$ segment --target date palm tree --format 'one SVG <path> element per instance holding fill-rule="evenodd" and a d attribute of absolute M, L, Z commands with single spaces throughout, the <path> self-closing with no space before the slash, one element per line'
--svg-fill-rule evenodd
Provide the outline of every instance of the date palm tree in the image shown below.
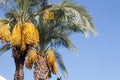
<path fill-rule="evenodd" d="M 62 70 L 64 75 L 66 76 L 67 74 L 66 68 L 65 67 L 62 61 L 62 60 L 61 56 L 59 52 L 56 52 L 56 48 L 62 46 L 75 52 L 77 52 L 77 50 L 76 48 L 69 38 L 69 35 L 76 33 L 83 33 L 87 38 L 89 33 L 89 32 L 95 35 L 96 35 L 96 31 L 94 27 L 93 26 L 92 20 L 88 12 L 81 6 L 75 4 L 69 1 L 64 1 L 64 2 L 58 5 L 50 5 L 44 6 L 44 9 L 42 13 L 37 16 L 34 21 L 36 20 L 36 22 L 35 22 L 41 36 L 38 48 L 37 49 L 37 60 L 33 61 L 34 63 L 34 79 L 37 80 L 46 80 L 50 78 L 51 74 L 51 72 L 55 74 L 57 74 L 57 67 L 56 63 L 58 63 L 58 64 Z"/>
<path fill-rule="evenodd" d="M 2 48 L 1 46 L 0 53 L 0 55 L 6 51 L 10 49 L 12 49 L 12 56 L 13 56 L 16 68 L 14 76 L 14 80 L 23 80 L 24 78 L 24 70 L 23 72 L 25 58 L 28 50 L 33 47 L 36 47 L 38 43 L 37 44 L 38 40 L 37 42 L 33 42 L 35 45 L 28 43 L 29 42 L 31 41 L 28 41 L 27 43 L 27 34 L 25 33 L 29 32 L 29 33 L 33 35 L 30 37 L 34 36 L 33 38 L 35 38 L 35 34 L 38 34 L 36 33 L 35 33 L 37 30 L 34 25 L 35 24 L 32 24 L 31 20 L 32 16 L 31 18 L 32 13 L 30 9 L 36 5 L 36 0 L 6 0 L 6 2 L 2 3 L 1 1 L 0 6 L 1 7 L 5 10 L 5 18 L 0 19 L 0 32 L 1 30 L 0 37 L 1 41 L 5 44 Z M 33 31 L 30 33 L 30 31 L 25 31 L 25 24 L 26 26 L 26 30 L 30 30 L 28 29 L 27 28 L 28 24 L 30 27 L 33 26 Z M 6 28 L 7 32 L 6 32 L 2 29 Z M 26 41 L 25 38 L 25 34 L 26 36 Z M 38 1 L 40 2 L 43 0 L 39 1 L 41 0 Z M 7 37 L 8 35 L 9 37 L 9 38 Z M 31 17 L 30 19 L 28 18 Z M 34 32 L 34 35 L 33 33 Z"/>

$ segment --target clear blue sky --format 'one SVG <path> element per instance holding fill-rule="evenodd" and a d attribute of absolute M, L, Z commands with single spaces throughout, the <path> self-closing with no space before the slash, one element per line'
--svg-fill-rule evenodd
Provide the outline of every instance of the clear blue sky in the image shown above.
<path fill-rule="evenodd" d="M 98 32 L 98 35 L 95 37 L 91 35 L 90 37 L 86 39 L 82 34 L 76 34 L 72 36 L 72 40 L 78 49 L 79 53 L 80 53 L 79 56 L 77 56 L 71 52 L 67 50 L 61 48 L 57 50 L 60 51 L 62 53 L 64 62 L 68 71 L 69 76 L 68 80 L 120 80 L 120 21 L 120 0 L 74 0 L 78 3 L 84 6 L 90 13 L 90 14 L 93 18 L 94 24 Z M 14 72 L 15 68 L 14 63 L 11 52 L 11 51 L 12 50 L 8 51 L 0 57 L 0 75 L 4 76 L 5 77 L 9 80 L 13 80 Z M 29 70 L 25 69 L 25 80 L 33 80 L 33 77 L 32 70 Z M 2 17 L 2 11 L 0 11 L 0 17 Z M 55 80 L 55 75 L 54 77 L 50 80 Z M 60 76 L 61 74 L 57 75 Z M 51 0 L 53 1 L 55 0 Z"/>

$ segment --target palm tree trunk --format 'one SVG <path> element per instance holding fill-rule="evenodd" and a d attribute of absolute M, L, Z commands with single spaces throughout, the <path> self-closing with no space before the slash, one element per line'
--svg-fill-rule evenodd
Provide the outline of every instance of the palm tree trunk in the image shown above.
<path fill-rule="evenodd" d="M 26 51 L 22 52 L 24 51 L 20 51 L 20 49 L 16 47 L 13 47 L 12 52 L 15 64 L 16 68 L 14 75 L 14 80 L 24 80 L 24 70 L 23 72 L 25 58 L 26 56 Z"/>
<path fill-rule="evenodd" d="M 48 80 L 51 76 L 51 74 L 49 66 L 48 66 L 46 61 L 46 57 L 42 56 L 38 56 L 38 59 L 35 61 L 34 66 L 34 80 Z"/>

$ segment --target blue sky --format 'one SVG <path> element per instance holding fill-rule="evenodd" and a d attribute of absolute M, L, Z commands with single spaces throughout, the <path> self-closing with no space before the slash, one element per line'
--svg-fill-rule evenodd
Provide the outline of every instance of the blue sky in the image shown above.
<path fill-rule="evenodd" d="M 62 53 L 64 62 L 68 71 L 69 76 L 68 80 L 120 80 L 120 34 L 120 21 L 120 4 L 119 6 L 120 0 L 76 0 L 74 1 L 84 6 L 89 12 L 93 19 L 94 24 L 98 32 L 98 35 L 95 37 L 91 35 L 90 36 L 89 38 L 85 38 L 82 34 L 76 34 L 71 37 L 71 38 L 73 42 L 76 46 L 77 47 L 79 52 L 79 56 L 78 56 L 71 52 L 71 51 L 60 48 L 58 49 L 57 50 Z M 11 52 L 11 51 L 12 50 L 8 51 L 0 57 L 0 75 L 4 76 L 5 77 L 9 80 L 13 80 L 14 72 L 15 68 L 14 63 Z M 33 80 L 33 77 L 32 70 L 25 69 L 25 80 Z M 55 80 L 56 75 L 55 77 L 54 74 L 52 79 L 51 77 L 51 80 Z M 2 17 L 2 11 L 0 11 L 0 17 Z M 58 73 L 58 76 L 62 75 L 61 74 L 61 70 L 59 75 Z M 55 0 L 51 0 L 53 1 Z M 57 0 L 59 2 L 60 0 L 59 1 Z"/>

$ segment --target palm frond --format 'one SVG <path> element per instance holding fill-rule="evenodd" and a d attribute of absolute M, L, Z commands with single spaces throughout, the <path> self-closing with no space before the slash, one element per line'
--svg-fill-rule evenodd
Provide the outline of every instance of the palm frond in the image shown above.
<path fill-rule="evenodd" d="M 53 43 L 55 44 L 52 44 L 56 47 L 62 46 L 71 50 L 75 52 L 75 53 L 79 53 L 78 52 L 76 48 L 69 38 L 67 36 L 63 35 L 56 35 L 57 39 L 56 37 Z"/>
<path fill-rule="evenodd" d="M 41 36 L 40 44 L 42 47 L 44 43 L 45 47 L 49 45 L 47 44 L 51 44 L 50 47 L 52 45 L 54 47 L 58 47 L 62 46 L 71 50 L 75 52 L 75 53 L 79 53 L 78 52 L 76 48 L 69 38 L 69 32 L 65 31 L 63 31 L 62 27 L 58 26 L 60 27 L 55 26 L 57 25 L 47 26 L 48 25 L 44 26 L 40 29 L 39 33 L 40 31 L 40 35 L 44 36 L 42 38 Z"/>
<path fill-rule="evenodd" d="M 4 45 L 1 49 L 0 47 L 0 56 L 5 52 L 10 49 L 11 49 L 11 48 L 10 44 L 8 44 Z"/>
<path fill-rule="evenodd" d="M 73 3 L 69 1 L 66 1 L 62 3 L 60 7 L 63 8 L 64 8 L 65 12 L 67 15 L 67 16 L 72 17 L 70 19 L 74 22 L 72 23 L 79 24 L 81 25 L 79 26 L 78 27 L 85 29 L 87 30 L 85 31 L 90 31 L 91 33 L 96 34 L 96 31 L 94 27 L 93 26 L 92 19 L 87 10 L 83 7 Z"/>
<path fill-rule="evenodd" d="M 11 20 L 8 18 L 0 18 L 0 21 L 6 23 L 10 23 Z"/>
<path fill-rule="evenodd" d="M 39 13 L 39 18 L 38 16 L 36 20 L 38 24 L 38 30 L 39 28 L 40 35 L 44 36 L 45 37 L 41 37 L 40 44 L 40 46 L 43 46 L 44 44 L 44 48 L 49 45 L 50 45 L 52 41 L 53 44 L 52 45 L 54 44 L 54 46 L 63 46 L 67 48 L 76 52 L 77 52 L 77 50 L 68 37 L 71 34 L 75 32 L 76 33 L 80 32 L 84 34 L 87 37 L 89 33 L 89 32 L 95 35 L 96 35 L 96 31 L 93 25 L 92 20 L 92 19 L 89 14 L 84 7 L 77 5 L 69 1 L 64 1 L 62 4 L 58 5 L 53 5 L 50 7 L 46 9 L 48 10 L 52 10 L 54 12 L 55 18 L 55 19 L 51 21 L 47 21 L 45 24 L 43 20 L 44 9 L 43 11 Z"/>
<path fill-rule="evenodd" d="M 20 21 L 24 22 L 26 18 L 28 15 L 26 15 L 30 12 L 28 11 L 31 5 L 32 1 L 33 0 L 10 0 L 6 6 L 8 7 L 5 7 L 9 9 L 8 10 L 6 14 L 10 13 L 11 14 L 13 15 L 13 19 L 14 18 L 17 20 L 22 20 Z"/>
<path fill-rule="evenodd" d="M 55 14 L 55 20 L 53 20 L 57 22 L 55 23 L 60 23 L 66 25 L 66 26 L 69 30 L 70 28 L 72 33 L 72 31 L 77 32 L 81 32 L 86 36 L 88 36 L 89 32 L 95 35 L 96 35 L 96 31 L 93 25 L 91 16 L 89 14 L 87 10 L 83 7 L 75 4 L 70 1 L 64 1 L 62 4 L 58 5 L 54 5 L 51 7 L 47 9 L 49 10 L 53 10 Z M 71 27 L 68 26 L 72 25 L 71 26 Z"/>
<path fill-rule="evenodd" d="M 68 75 L 68 74 L 65 66 L 63 62 L 62 57 L 58 52 L 55 52 L 55 56 L 58 64 L 60 68 L 61 69 L 63 74 L 66 79 Z"/>

